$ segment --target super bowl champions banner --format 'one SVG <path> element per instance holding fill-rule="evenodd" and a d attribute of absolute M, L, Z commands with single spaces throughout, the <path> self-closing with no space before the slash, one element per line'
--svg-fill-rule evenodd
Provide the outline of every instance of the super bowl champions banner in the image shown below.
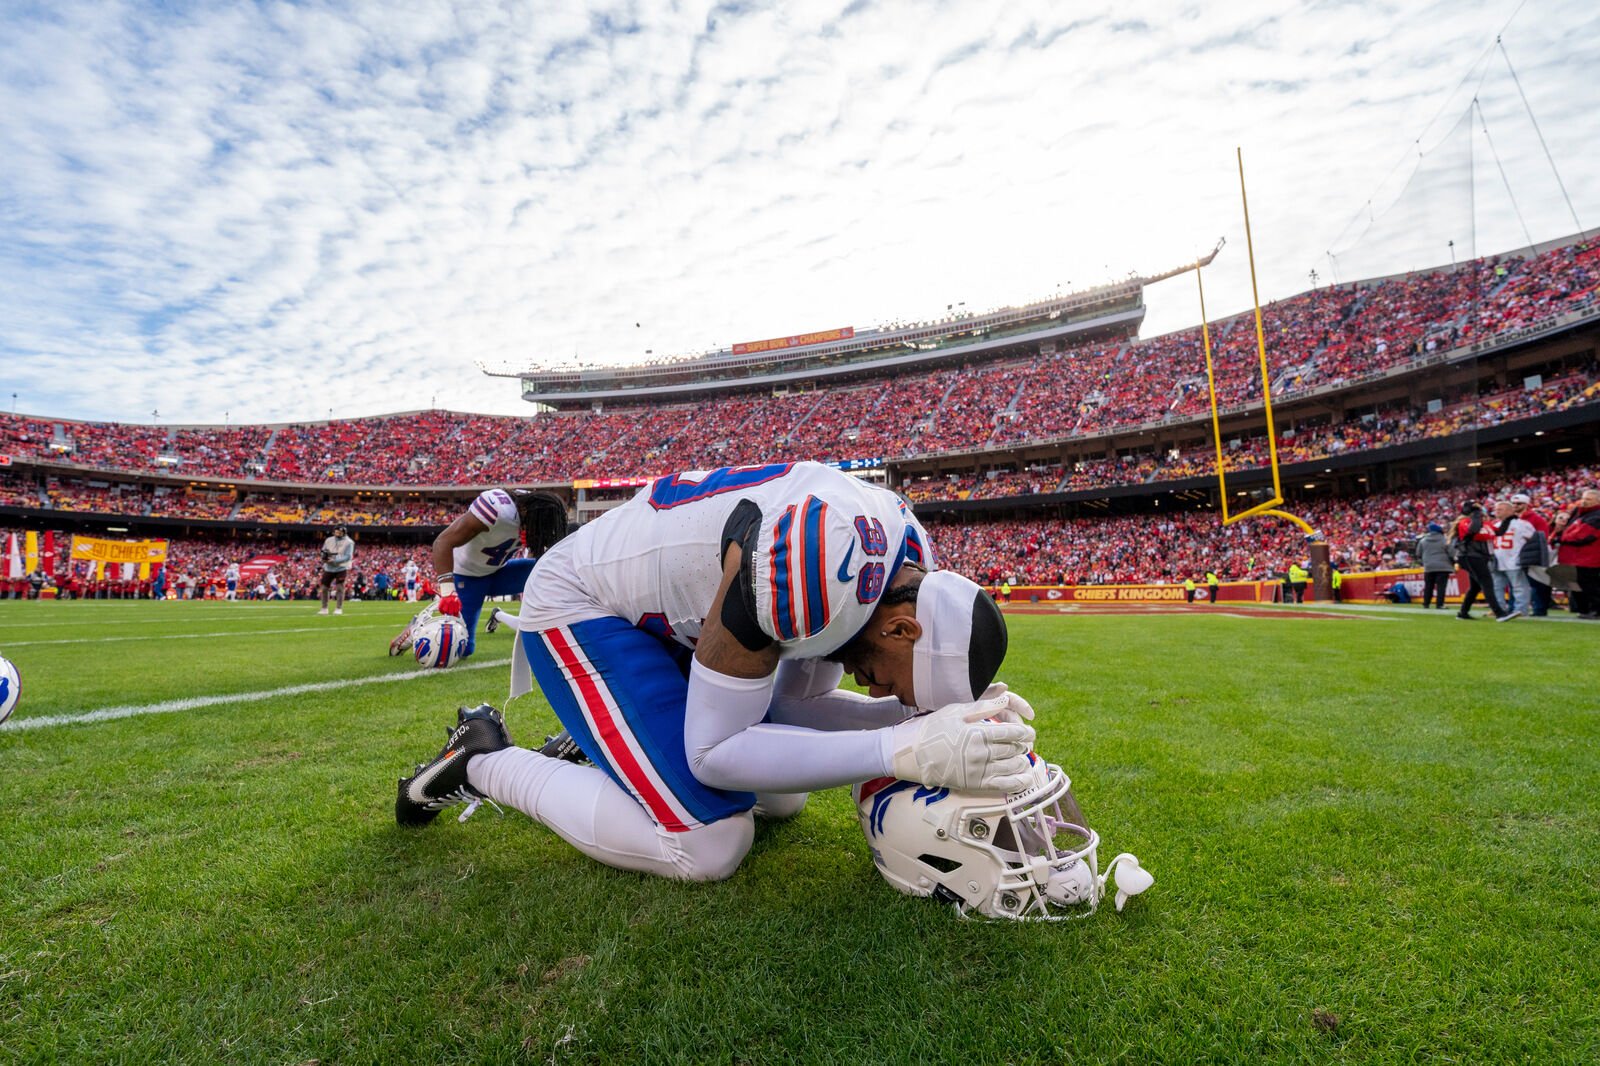
<path fill-rule="evenodd" d="M 133 541 L 113 540 L 75 535 L 72 540 L 71 559 L 76 562 L 150 564 L 164 564 L 167 558 L 168 541 L 162 540 L 137 540 Z"/>
<path fill-rule="evenodd" d="M 853 327 L 842 327 L 835 329 L 812 332 L 784 337 L 737 343 L 731 347 L 734 355 L 744 355 L 807 346 L 821 343 L 852 339 L 854 335 Z"/>

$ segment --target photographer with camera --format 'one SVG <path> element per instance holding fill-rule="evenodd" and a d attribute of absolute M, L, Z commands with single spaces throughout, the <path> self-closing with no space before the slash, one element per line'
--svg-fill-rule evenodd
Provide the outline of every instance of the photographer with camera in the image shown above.
<path fill-rule="evenodd" d="M 332 535 L 326 538 L 321 549 L 322 570 L 321 579 L 321 606 L 318 615 L 329 614 L 330 592 L 335 599 L 334 614 L 341 615 L 345 594 L 345 582 L 352 564 L 354 551 L 354 541 L 347 535 L 344 525 L 338 525 Z"/>

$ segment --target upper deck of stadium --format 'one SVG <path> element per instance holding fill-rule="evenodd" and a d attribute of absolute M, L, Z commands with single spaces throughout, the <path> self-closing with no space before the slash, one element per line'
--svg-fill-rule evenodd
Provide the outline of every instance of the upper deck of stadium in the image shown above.
<path fill-rule="evenodd" d="M 107 483 L 136 484 L 170 508 L 172 492 L 289 493 L 313 510 L 324 497 L 384 493 L 383 510 L 409 506 L 419 493 L 457 494 L 492 485 L 578 486 L 737 463 L 809 459 L 891 468 L 897 479 L 996 477 L 1008 470 L 1042 485 L 1040 493 L 1141 484 L 1206 468 L 1211 419 L 1199 325 L 1160 336 L 1017 344 L 1007 353 L 799 390 L 756 390 L 693 402 L 634 392 L 631 402 L 514 417 L 432 411 L 298 424 L 154 426 L 0 414 L 0 483 L 0 503 L 49 505 L 70 494 L 91 496 Z M 1442 268 L 1311 290 L 1262 308 L 1279 434 L 1306 456 L 1371 448 L 1373 419 L 1404 421 L 1407 440 L 1534 416 L 1571 420 L 1600 412 L 1600 374 L 1593 369 L 1600 326 L 1600 239 L 1580 237 Z M 1223 433 L 1245 459 L 1261 450 L 1263 392 L 1249 310 L 1210 324 Z M 82 491 L 50 485 L 56 479 L 85 479 Z M 1002 485 L 983 479 L 980 498 Z"/>
<path fill-rule="evenodd" d="M 735 344 L 725 349 L 628 365 L 565 364 L 486 374 L 521 379 L 522 399 L 558 409 L 607 402 L 678 401 L 771 388 L 838 384 L 908 370 L 925 370 L 955 363 L 1003 357 L 1019 345 L 1057 342 L 1070 346 L 1090 340 L 1134 337 L 1144 318 L 1143 287 L 1194 268 L 1193 263 L 1155 275 L 1134 277 L 1038 301 L 976 313 L 957 313 L 932 321 L 861 329 L 845 326 Z M 1215 249 L 1199 261 L 1207 265 L 1216 254 Z"/>

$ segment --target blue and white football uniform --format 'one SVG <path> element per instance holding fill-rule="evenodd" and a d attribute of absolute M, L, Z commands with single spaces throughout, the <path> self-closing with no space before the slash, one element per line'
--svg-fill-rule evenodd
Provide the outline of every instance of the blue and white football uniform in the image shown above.
<path fill-rule="evenodd" d="M 543 557 L 524 589 L 518 653 L 513 668 L 512 697 L 530 690 L 534 678 L 584 752 L 647 811 L 662 831 L 689 831 L 751 808 L 755 794 L 710 788 L 696 779 L 687 762 L 684 734 L 690 658 L 721 581 L 724 533 L 738 525 L 756 623 L 786 660 L 817 658 L 841 648 L 864 627 L 901 565 L 908 560 L 933 567 L 932 548 L 925 532 L 898 496 L 819 463 L 779 463 L 659 477 L 630 500 L 562 541 Z"/>
<path fill-rule="evenodd" d="M 475 648 L 475 632 L 484 601 L 487 597 L 515 595 L 522 592 L 536 561 L 523 556 L 520 517 L 514 500 L 505 490 L 496 489 L 482 492 L 470 505 L 469 513 L 486 526 L 485 530 L 453 550 L 453 570 L 456 593 L 461 602 L 461 619 L 469 631 L 464 656 L 471 655 Z"/>

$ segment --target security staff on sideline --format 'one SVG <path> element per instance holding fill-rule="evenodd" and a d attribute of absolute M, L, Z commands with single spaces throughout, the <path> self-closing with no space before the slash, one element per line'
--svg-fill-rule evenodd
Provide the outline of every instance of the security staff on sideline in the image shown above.
<path fill-rule="evenodd" d="M 1300 604 L 1304 603 L 1306 589 L 1310 578 L 1310 573 L 1297 562 L 1290 565 L 1288 573 L 1288 583 L 1295 603 Z"/>

